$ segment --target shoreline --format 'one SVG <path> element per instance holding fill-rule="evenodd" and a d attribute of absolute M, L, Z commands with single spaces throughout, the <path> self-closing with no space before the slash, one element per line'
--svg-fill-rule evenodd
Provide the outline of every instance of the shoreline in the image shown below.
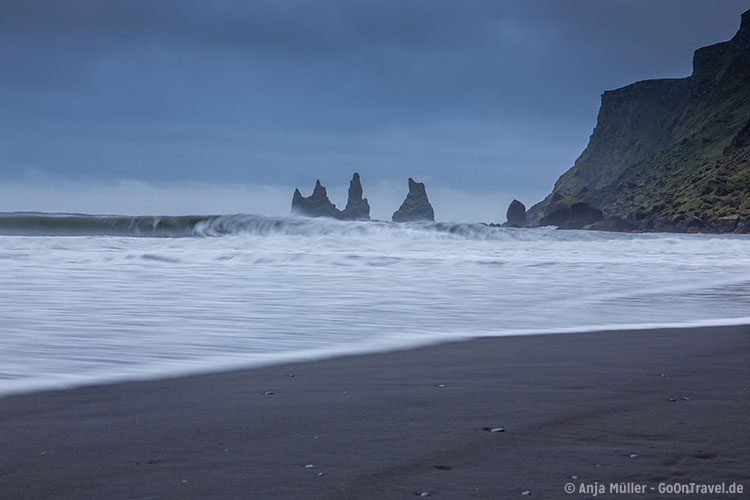
<path fill-rule="evenodd" d="M 709 327 L 725 327 L 750 325 L 750 317 L 738 317 L 684 322 L 680 323 L 655 323 L 585 326 L 561 328 L 507 330 L 476 335 L 444 335 L 440 338 L 383 343 L 379 341 L 374 343 L 362 343 L 353 348 L 339 347 L 312 351 L 296 351 L 265 354 L 264 359 L 248 361 L 246 355 L 219 357 L 201 361 L 181 368 L 137 367 L 130 373 L 113 376 L 102 375 L 97 372 L 79 378 L 75 376 L 70 377 L 68 381 L 60 382 L 59 377 L 54 382 L 46 381 L 33 381 L 10 388 L 0 387 L 0 401 L 8 397 L 30 395 L 54 391 L 66 391 L 81 388 L 124 384 L 134 382 L 146 382 L 258 369 L 291 364 L 326 361 L 343 357 L 362 356 L 400 351 L 408 351 L 484 338 L 529 337 L 544 335 L 561 335 L 595 333 L 608 334 L 617 334 L 647 330 L 674 330 L 697 329 Z"/>
<path fill-rule="evenodd" d="M 528 489 L 536 498 L 560 498 L 564 483 L 631 481 L 653 485 L 663 482 L 737 482 L 750 489 L 750 429 L 744 416 L 750 412 L 750 325 L 542 335 L 487 337 L 417 348 L 166 379 L 117 383 L 2 397 L 0 415 L 0 491 L 12 498 L 119 498 L 204 497 L 411 498 L 422 491 L 439 498 L 516 498 Z M 505 432 L 485 431 L 500 426 Z"/>

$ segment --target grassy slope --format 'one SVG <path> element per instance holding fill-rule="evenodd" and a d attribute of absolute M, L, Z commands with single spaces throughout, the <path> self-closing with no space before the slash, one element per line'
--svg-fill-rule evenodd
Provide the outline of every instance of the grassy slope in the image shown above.
<path fill-rule="evenodd" d="M 600 196 L 610 215 L 638 219 L 653 215 L 667 222 L 694 219 L 711 221 L 750 217 L 750 145 L 745 137 L 750 134 L 750 47 L 736 44 L 722 44 L 704 49 L 710 60 L 703 72 L 697 71 L 693 76 L 694 84 L 686 110 L 674 130 L 672 144 L 654 156 L 631 167 Z"/>

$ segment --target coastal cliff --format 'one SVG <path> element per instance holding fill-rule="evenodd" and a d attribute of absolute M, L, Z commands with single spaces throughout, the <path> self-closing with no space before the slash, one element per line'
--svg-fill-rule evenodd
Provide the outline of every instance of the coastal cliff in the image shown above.
<path fill-rule="evenodd" d="M 686 78 L 641 81 L 616 90 L 604 92 L 596 126 L 585 149 L 572 167 L 559 178 L 549 196 L 529 209 L 527 216 L 529 224 L 536 224 L 562 207 L 584 202 L 603 211 L 606 222 L 594 224 L 596 229 L 623 229 L 652 231 L 750 232 L 750 10 L 743 14 L 739 31 L 731 40 L 699 49 L 694 53 L 693 74 Z"/>

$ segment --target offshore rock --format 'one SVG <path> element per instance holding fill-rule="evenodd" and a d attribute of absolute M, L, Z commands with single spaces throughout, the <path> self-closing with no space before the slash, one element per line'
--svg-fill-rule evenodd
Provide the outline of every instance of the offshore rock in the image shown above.
<path fill-rule="evenodd" d="M 415 182 L 412 178 L 408 178 L 409 191 L 404 201 L 399 208 L 393 215 L 392 220 L 395 222 L 434 221 L 435 220 L 433 208 L 428 199 L 424 183 Z"/>
<path fill-rule="evenodd" d="M 296 215 L 310 217 L 329 217 L 338 219 L 342 219 L 342 214 L 329 199 L 325 187 L 321 184 L 319 180 L 316 180 L 316 184 L 312 194 L 308 197 L 303 197 L 298 189 L 295 189 L 292 202 L 292 215 Z"/>
<path fill-rule="evenodd" d="M 526 206 L 515 198 L 510 204 L 506 214 L 507 222 L 502 226 L 520 228 L 526 226 Z"/>
<path fill-rule="evenodd" d="M 350 220 L 370 220 L 370 207 L 367 199 L 363 197 L 363 191 L 359 173 L 355 172 L 350 183 L 348 194 L 348 198 L 346 206 L 341 215 L 343 219 Z"/>

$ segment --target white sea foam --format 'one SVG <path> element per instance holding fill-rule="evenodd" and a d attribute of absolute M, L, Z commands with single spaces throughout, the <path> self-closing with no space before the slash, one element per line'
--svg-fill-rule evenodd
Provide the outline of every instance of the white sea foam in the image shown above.
<path fill-rule="evenodd" d="M 741 236 L 626 234 L 570 231 L 505 229 L 463 224 L 395 224 L 252 216 L 180 217 L 95 217 L 15 214 L 0 217 L 0 263 L 0 393 L 215 370 L 350 353 L 392 349 L 476 336 L 558 332 L 607 328 L 750 322 L 750 238 Z"/>

